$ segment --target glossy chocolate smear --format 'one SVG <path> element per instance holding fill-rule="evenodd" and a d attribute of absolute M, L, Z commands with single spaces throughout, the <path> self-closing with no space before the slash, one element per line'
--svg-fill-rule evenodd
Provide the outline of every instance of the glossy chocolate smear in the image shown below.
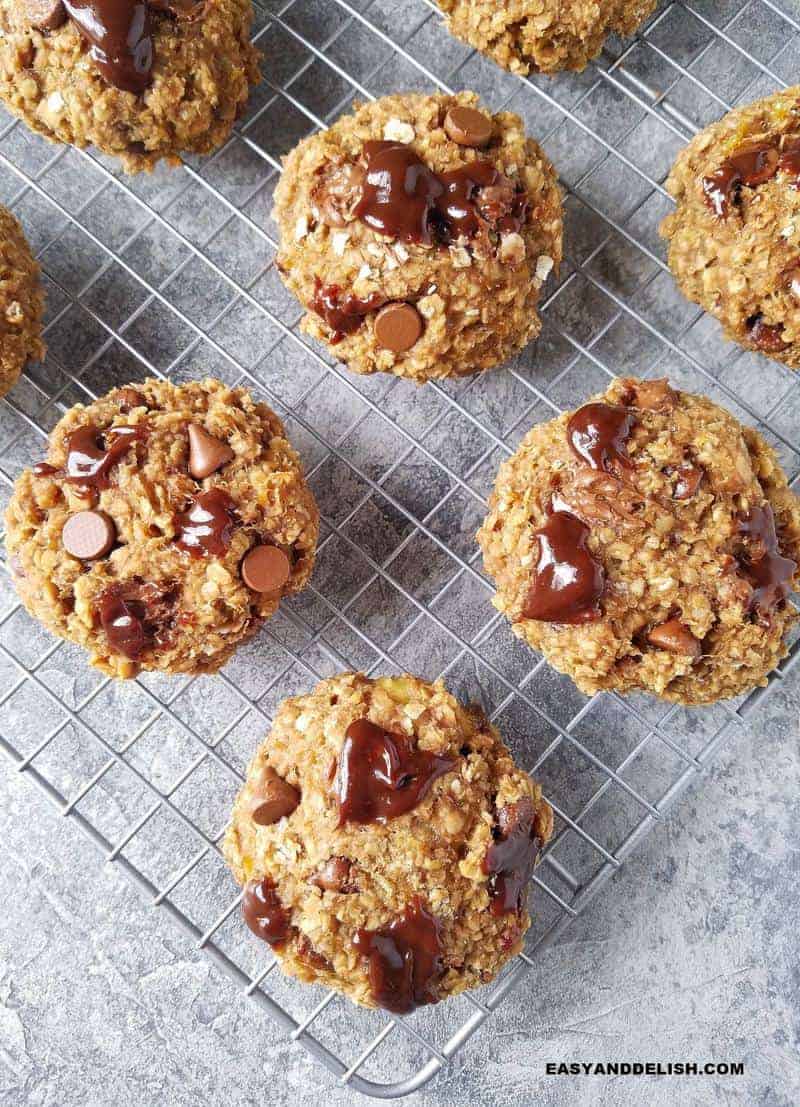
<path fill-rule="evenodd" d="M 335 789 L 339 804 L 339 826 L 349 822 L 361 823 L 384 822 L 410 811 L 420 803 L 436 779 L 452 769 L 455 763 L 452 758 L 441 756 L 416 748 L 412 740 L 404 735 L 391 733 L 363 717 L 351 723 L 347 730 L 338 765 Z"/>
<path fill-rule="evenodd" d="M 742 186 L 754 187 L 765 182 L 775 176 L 778 168 L 778 150 L 773 143 L 765 143 L 739 152 L 725 160 L 719 168 L 702 179 L 703 192 L 707 204 L 718 218 L 724 219 L 729 216 L 732 206 L 737 203 Z"/>
<path fill-rule="evenodd" d="M 749 539 L 749 549 L 738 557 L 740 571 L 750 583 L 753 590 L 749 608 L 765 620 L 773 610 L 784 603 L 792 589 L 792 582 L 798 566 L 794 560 L 783 556 L 780 549 L 772 507 L 768 504 L 761 507 L 753 507 L 739 522 L 738 533 Z"/>
<path fill-rule="evenodd" d="M 337 344 L 346 335 L 354 333 L 363 323 L 366 315 L 381 308 L 386 302 L 386 297 L 377 292 L 366 298 L 359 298 L 351 294 L 345 294 L 339 285 L 325 285 L 317 278 L 315 284 L 315 291 L 310 305 L 312 310 L 324 320 L 333 333 L 330 340 L 332 344 Z"/>
<path fill-rule="evenodd" d="M 489 848 L 483 862 L 484 872 L 489 875 L 489 891 L 492 902 L 491 907 L 493 914 L 498 915 L 522 911 L 527 886 L 531 878 L 542 842 L 535 834 L 533 804 L 529 797 L 524 797 L 516 803 L 502 809 L 499 813 L 495 841 Z"/>
<path fill-rule="evenodd" d="M 599 602 L 605 587 L 605 573 L 602 566 L 588 550 L 587 541 L 590 531 L 584 523 L 569 511 L 557 510 L 550 514 L 544 526 L 533 533 L 538 545 L 538 560 L 522 610 L 522 617 L 542 621 L 574 625 L 599 619 L 602 614 Z"/>
<path fill-rule="evenodd" d="M 254 934 L 271 945 L 277 945 L 283 942 L 289 937 L 291 930 L 289 913 L 281 903 L 275 885 L 268 877 L 261 880 L 252 880 L 245 886 L 242 904 L 243 919 Z"/>
<path fill-rule="evenodd" d="M 435 985 L 442 972 L 440 925 L 437 920 L 425 909 L 418 898 L 398 917 L 381 930 L 359 929 L 353 939 L 354 946 L 367 959 L 369 983 L 372 997 L 377 1005 L 396 1014 L 405 1014 L 420 1006 L 438 1002 Z"/>
<path fill-rule="evenodd" d="M 134 442 L 143 439 L 145 432 L 141 426 L 115 426 L 101 434 L 95 426 L 84 426 L 78 428 L 69 435 L 66 445 L 67 455 L 64 472 L 65 479 L 86 491 L 93 490 L 97 491 L 110 487 L 111 483 L 110 473 L 112 468 L 127 452 Z"/>
<path fill-rule="evenodd" d="M 132 660 L 137 660 L 146 648 L 152 643 L 146 630 L 142 605 L 135 601 L 127 600 L 117 591 L 110 589 L 101 595 L 98 604 L 98 614 L 109 644 L 113 651 Z"/>
<path fill-rule="evenodd" d="M 236 522 L 234 501 L 227 493 L 216 487 L 195 495 L 186 511 L 176 516 L 175 523 L 178 533 L 176 541 L 179 547 L 197 557 L 206 555 L 221 556 L 227 551 Z"/>
<path fill-rule="evenodd" d="M 597 470 L 612 471 L 611 461 L 626 468 L 631 468 L 632 464 L 627 454 L 626 444 L 634 422 L 634 416 L 628 408 L 604 403 L 590 403 L 577 410 L 567 422 L 567 436 L 570 447 L 577 458 Z"/>
<path fill-rule="evenodd" d="M 361 198 L 355 209 L 355 215 L 374 230 L 393 239 L 427 245 L 437 243 L 446 245 L 460 237 L 472 238 L 483 225 L 501 232 L 518 231 L 524 223 L 528 207 L 526 193 L 520 191 L 487 160 L 477 160 L 464 167 L 439 175 L 430 170 L 410 146 L 397 142 L 375 141 L 364 144 L 366 171 Z"/>
<path fill-rule="evenodd" d="M 444 190 L 444 186 L 436 174 L 429 169 L 409 145 L 388 141 L 370 141 L 364 145 L 363 155 L 366 160 L 366 171 L 361 198 L 355 209 L 355 216 L 381 234 L 403 241 L 432 244 L 430 217 L 434 203 Z"/>
<path fill-rule="evenodd" d="M 781 153 L 777 167 L 779 172 L 783 172 L 787 174 L 792 178 L 791 182 L 791 186 L 796 189 L 800 189 L 800 139 L 795 139 L 786 144 Z"/>
<path fill-rule="evenodd" d="M 64 6 L 69 16 L 90 48 L 90 57 L 108 82 L 120 90 L 140 94 L 148 87 L 152 79 L 153 51 L 150 4 L 139 0 L 64 0 Z"/>
<path fill-rule="evenodd" d="M 204 7 L 203 0 L 63 0 L 60 16 L 54 15 L 45 29 L 55 29 L 68 15 L 90 47 L 90 57 L 109 84 L 121 90 L 139 95 L 151 84 L 154 58 L 151 17 L 153 11 L 188 19 L 197 15 Z"/>
<path fill-rule="evenodd" d="M 101 593 L 97 602 L 97 614 L 111 648 L 116 652 L 136 661 L 146 649 L 166 642 L 175 624 L 178 589 L 173 585 L 145 581 L 140 578 L 133 578 L 127 581 L 114 584 Z"/>

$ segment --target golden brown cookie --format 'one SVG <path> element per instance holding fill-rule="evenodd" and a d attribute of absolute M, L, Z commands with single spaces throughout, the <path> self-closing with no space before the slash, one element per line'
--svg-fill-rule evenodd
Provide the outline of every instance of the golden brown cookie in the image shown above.
<path fill-rule="evenodd" d="M 571 676 L 582 692 L 646 690 L 672 702 L 712 703 L 765 684 L 767 675 L 786 653 L 785 634 L 797 616 L 787 598 L 800 581 L 800 501 L 790 490 L 775 454 L 759 434 L 704 397 L 673 390 L 666 381 L 615 380 L 604 395 L 529 432 L 515 455 L 501 466 L 486 519 L 478 535 L 486 569 L 496 584 L 495 606 L 511 621 L 515 634 L 543 652 L 552 665 Z"/>
<path fill-rule="evenodd" d="M 0 206 L 0 396 L 5 395 L 16 383 L 28 359 L 41 359 L 44 355 L 44 345 L 41 339 L 41 327 L 44 310 L 44 298 L 40 282 L 40 270 L 32 255 L 19 222 L 8 210 Z"/>
<path fill-rule="evenodd" d="M 521 120 L 510 112 L 492 116 L 478 108 L 476 95 L 464 92 L 456 96 L 411 94 L 391 96 L 361 107 L 326 131 L 306 139 L 288 156 L 275 196 L 275 215 L 282 239 L 277 263 L 287 285 L 307 310 L 302 329 L 330 345 L 331 353 L 357 373 L 388 372 L 417 381 L 470 374 L 502 363 L 541 331 L 537 307 L 543 281 L 560 263 L 562 248 L 561 198 L 554 170 L 537 144 L 526 137 Z"/>
<path fill-rule="evenodd" d="M 527 886 L 540 850 L 552 833 L 553 815 L 537 784 L 516 767 L 499 734 L 477 707 L 463 708 L 439 682 L 432 685 L 412 676 L 372 678 L 346 672 L 320 683 L 311 693 L 286 700 L 277 711 L 271 732 L 251 763 L 225 839 L 224 852 L 238 882 L 244 887 L 243 912 L 250 929 L 273 946 L 281 967 L 292 976 L 341 991 L 358 1003 L 402 1013 L 490 981 L 519 949 L 528 926 Z"/>
<path fill-rule="evenodd" d="M 151 169 L 161 158 L 177 163 L 179 153 L 207 154 L 223 144 L 247 101 L 250 87 L 259 81 L 258 53 L 249 42 L 252 13 L 251 0 L 139 0 L 124 6 L 113 0 L 93 0 L 92 4 L 73 4 L 50 0 L 0 0 L 0 99 L 30 126 L 50 139 L 83 147 L 91 144 L 106 153 L 119 156 L 127 172 Z"/>
<path fill-rule="evenodd" d="M 436 0 L 447 17 L 448 28 L 456 36 L 490 57 L 506 69 L 524 74 L 534 71 L 552 73 L 562 70 L 582 70 L 601 50 L 607 36 L 613 33 L 631 35 L 655 8 L 655 0 L 506 0 L 500 3 L 495 0 Z"/>
<path fill-rule="evenodd" d="M 661 233 L 669 242 L 669 265 L 683 293 L 723 323 L 726 336 L 749 349 L 758 351 L 795 369 L 800 368 L 800 85 L 731 112 L 696 136 L 677 159 L 666 184 L 678 208 L 662 222 Z"/>
<path fill-rule="evenodd" d="M 115 677 L 133 677 L 141 670 L 189 673 L 214 671 L 277 610 L 281 597 L 301 591 L 313 568 L 319 516 L 296 455 L 276 414 L 245 392 L 210 379 L 178 386 L 166 381 L 150 380 L 113 391 L 87 407 L 78 405 L 67 412 L 51 433 L 47 459 L 19 477 L 6 515 L 8 556 L 18 591 L 27 609 L 51 631 L 88 650 L 92 664 Z"/>

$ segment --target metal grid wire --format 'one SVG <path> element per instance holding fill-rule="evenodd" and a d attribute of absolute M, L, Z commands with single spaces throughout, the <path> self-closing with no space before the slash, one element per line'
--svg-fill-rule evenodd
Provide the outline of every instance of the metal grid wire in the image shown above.
<path fill-rule="evenodd" d="M 49 354 L 0 405 L 0 487 L 5 500 L 18 470 L 43 455 L 45 435 L 67 407 L 146 374 L 181 379 L 209 374 L 247 385 L 281 414 L 304 459 L 324 519 L 317 568 L 309 591 L 292 601 L 216 678 L 168 679 L 148 674 L 122 685 L 87 670 L 80 651 L 46 636 L 17 603 L 6 574 L 0 574 L 0 742 L 9 758 L 159 907 L 179 923 L 232 981 L 342 1081 L 378 1098 L 406 1094 L 439 1073 L 535 963 L 536 952 L 561 934 L 771 688 L 702 711 L 666 706 L 646 697 L 585 696 L 514 639 L 492 607 L 473 540 L 497 466 L 533 423 L 579 403 L 617 372 L 668 376 L 685 387 L 711 395 L 768 436 L 796 486 L 799 472 L 800 384 L 789 370 L 721 343 L 717 326 L 675 292 L 655 232 L 670 203 L 662 183 L 674 155 L 694 131 L 732 106 L 786 85 L 797 70 L 800 22 L 774 0 L 666 2 L 629 44 L 612 44 L 584 74 L 525 80 L 506 74 L 447 35 L 430 0 L 271 0 L 258 4 L 254 38 L 266 52 L 265 76 L 233 138 L 219 154 L 144 178 L 124 178 L 111 159 L 42 142 L 8 116 L 0 116 L 0 198 L 22 218 L 47 277 Z M 461 698 L 480 700 L 508 739 L 519 762 L 541 779 L 555 810 L 557 831 L 534 880 L 536 919 L 525 950 L 492 986 L 404 1018 L 357 1010 L 339 997 L 285 981 L 266 948 L 246 934 L 218 846 L 247 761 L 279 700 L 344 667 L 441 676 Z M 304 135 L 336 118 L 353 101 L 405 88 L 476 89 L 494 109 L 520 112 L 561 171 L 567 214 L 567 263 L 543 305 L 544 335 L 507 369 L 462 381 L 415 388 L 394 379 L 352 377 L 295 329 L 301 313 L 274 273 L 276 234 L 268 212 L 282 154 Z M 795 647 L 770 685 L 779 681 L 800 653 Z"/>

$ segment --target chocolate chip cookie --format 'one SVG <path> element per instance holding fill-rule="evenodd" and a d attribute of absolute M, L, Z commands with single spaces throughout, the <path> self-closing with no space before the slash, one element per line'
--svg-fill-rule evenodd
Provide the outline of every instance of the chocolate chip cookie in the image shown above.
<path fill-rule="evenodd" d="M 309 694 L 286 700 L 278 709 L 271 732 L 250 764 L 224 843 L 225 856 L 244 891 L 243 912 L 247 925 L 273 948 L 283 969 L 300 980 L 327 985 L 365 1006 L 379 1006 L 400 1014 L 490 981 L 519 949 L 528 926 L 527 887 L 540 851 L 552 833 L 553 815 L 538 785 L 515 766 L 497 731 L 477 707 L 463 708 L 440 683 L 431 685 L 412 676 L 372 678 L 347 672 L 322 682 Z"/>
<path fill-rule="evenodd" d="M 532 71 L 552 73 L 562 70 L 582 70 L 601 50 L 606 39 L 611 33 L 631 35 L 655 8 L 655 0 L 515 0 L 436 0 L 447 17 L 447 24 L 452 33 L 512 72 L 526 74 Z"/>
<path fill-rule="evenodd" d="M 582 692 L 646 690 L 667 700 L 685 703 L 710 703 L 765 684 L 767 675 L 786 652 L 785 635 L 796 616 L 788 595 L 800 582 L 800 501 L 789 488 L 775 454 L 759 434 L 704 397 L 673 390 L 666 381 L 616 380 L 604 395 L 529 432 L 516 454 L 501 466 L 486 519 L 478 535 L 486 569 L 496 584 L 495 606 L 512 622 L 515 633 L 545 655 L 556 668 L 570 675 Z"/>
<path fill-rule="evenodd" d="M 669 242 L 669 265 L 683 293 L 723 323 L 726 336 L 749 349 L 758 351 L 795 369 L 800 368 L 800 85 L 733 111 L 695 137 L 677 159 L 666 185 L 678 208 L 662 222 L 661 233 Z"/>
<path fill-rule="evenodd" d="M 119 156 L 127 172 L 150 170 L 161 158 L 177 163 L 179 153 L 207 154 L 222 145 L 247 102 L 250 86 L 259 81 L 258 53 L 248 41 L 253 11 L 249 0 L 103 0 L 0 0 L 0 99 L 30 126 L 50 139 L 82 147 L 92 144 L 105 153 Z"/>
<path fill-rule="evenodd" d="M 302 590 L 313 568 L 319 513 L 278 416 L 242 389 L 231 389 L 214 379 L 177 386 L 165 381 L 149 380 L 113 391 L 87 407 L 78 405 L 67 412 L 51 433 L 47 458 L 19 476 L 7 513 L 7 549 L 16 587 L 25 606 L 52 632 L 89 650 L 91 664 L 116 677 L 133 677 L 141 670 L 192 673 L 216 671 L 276 610 L 282 597 Z"/>
<path fill-rule="evenodd" d="M 28 360 L 44 357 L 44 345 L 41 339 L 41 327 L 44 308 L 44 299 L 40 281 L 40 268 L 34 260 L 20 224 L 8 210 L 0 206 L 0 396 L 4 395 L 14 386 Z"/>
<path fill-rule="evenodd" d="M 388 372 L 417 381 L 474 373 L 502 363 L 542 329 L 537 309 L 542 284 L 562 258 L 561 198 L 554 170 L 537 144 L 525 136 L 521 120 L 510 112 L 492 116 L 479 108 L 474 93 L 453 95 L 394 95 L 361 107 L 326 131 L 306 139 L 288 156 L 275 197 L 275 215 L 282 240 L 277 264 L 287 285 L 307 310 L 302 329 L 329 345 L 332 353 L 357 373 Z"/>

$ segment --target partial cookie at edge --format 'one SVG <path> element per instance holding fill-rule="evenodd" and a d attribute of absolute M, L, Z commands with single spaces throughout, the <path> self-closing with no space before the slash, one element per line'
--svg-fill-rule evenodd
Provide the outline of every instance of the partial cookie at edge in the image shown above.
<path fill-rule="evenodd" d="M 15 384 L 28 360 L 43 358 L 45 348 L 41 338 L 44 298 L 40 278 L 40 268 L 34 260 L 20 224 L 8 210 L 0 206 L 0 396 L 5 395 Z"/>

